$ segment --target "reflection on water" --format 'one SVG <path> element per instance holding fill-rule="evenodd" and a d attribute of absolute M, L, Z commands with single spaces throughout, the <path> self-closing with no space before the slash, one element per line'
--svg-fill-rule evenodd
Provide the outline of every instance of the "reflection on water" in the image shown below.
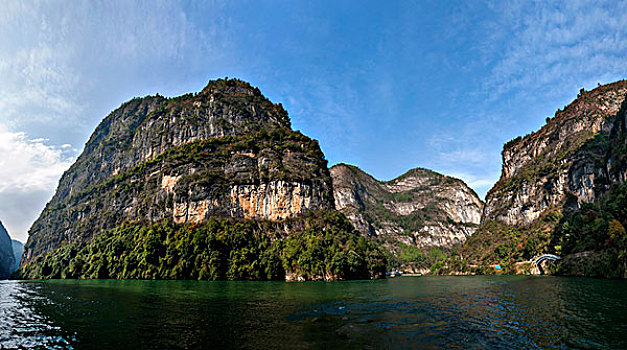
<path fill-rule="evenodd" d="M 383 281 L 287 283 L 271 282 L 115 281 L 77 281 L 9 282 L 0 283 L 0 348 L 118 349 L 164 348 L 248 348 L 252 349 L 291 348 L 305 349 L 314 348 L 503 348 L 627 348 L 627 282 L 553 277 L 482 276 L 478 277 L 455 277 L 405 278 Z"/>
<path fill-rule="evenodd" d="M 63 332 L 59 326 L 55 325 L 53 321 L 37 310 L 51 303 L 39 290 L 42 285 L 32 284 L 28 285 L 9 281 L 0 281 L 0 349 L 30 348 L 73 349 L 71 344 L 77 340 L 72 336 L 63 337 Z"/>

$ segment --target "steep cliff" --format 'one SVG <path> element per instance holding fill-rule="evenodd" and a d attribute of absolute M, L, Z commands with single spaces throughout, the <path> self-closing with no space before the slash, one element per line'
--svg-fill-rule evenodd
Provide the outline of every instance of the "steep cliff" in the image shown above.
<path fill-rule="evenodd" d="M 13 253 L 11 239 L 2 223 L 0 221 L 0 279 L 5 279 L 9 277 L 14 270 L 13 269 L 15 262 L 14 254 Z"/>
<path fill-rule="evenodd" d="M 529 225 L 548 209 L 557 206 L 565 206 L 580 207 L 582 203 L 594 202 L 614 184 L 625 182 L 624 150 L 610 146 L 624 145 L 624 119 L 625 97 L 627 93 L 627 81 L 620 81 L 615 83 L 602 86 L 588 92 L 582 91 L 577 99 L 560 111 L 539 130 L 522 138 L 517 138 L 507 143 L 502 151 L 503 163 L 501 178 L 487 194 L 483 221 L 498 220 L 510 225 Z"/>
<path fill-rule="evenodd" d="M 143 222 L 147 225 L 165 220 L 178 224 L 201 224 L 211 217 L 276 221 L 303 216 L 309 211 L 328 210 L 334 208 L 329 171 L 317 141 L 291 130 L 287 112 L 279 105 L 271 103 L 256 88 L 238 80 L 211 81 L 202 92 L 168 99 L 157 95 L 133 100 L 124 104 L 105 118 L 97 128 L 74 165 L 62 176 L 56 193 L 32 227 L 26 244 L 22 266 L 26 276 L 33 260 L 65 246 L 83 246 L 103 232 L 114 229 L 128 222 Z"/>
<path fill-rule="evenodd" d="M 474 232 L 479 225 L 483 204 L 474 191 L 460 180 L 445 176 L 426 169 L 413 169 L 391 181 L 381 182 L 354 166 L 342 164 L 331 167 L 335 207 L 348 217 L 356 228 L 365 235 L 376 236 L 392 250 L 398 250 L 398 242 L 423 249 L 434 246 L 448 248 L 461 244 Z"/>
<path fill-rule="evenodd" d="M 14 256 L 14 264 L 12 268 L 12 272 L 16 271 L 19 267 L 21 262 L 21 257 L 23 253 L 24 248 L 24 244 L 21 242 L 16 240 L 12 240 L 12 248 Z"/>
<path fill-rule="evenodd" d="M 463 264 L 479 266 L 479 272 L 493 272 L 492 264 L 501 264 L 506 272 L 516 272 L 515 263 L 527 260 L 544 253 L 563 255 L 588 256 L 595 253 L 596 258 L 589 261 L 579 260 L 589 267 L 579 274 L 610 277 L 627 276 L 627 238 L 625 234 L 627 197 L 627 135 L 626 131 L 627 109 L 627 81 L 623 80 L 588 91 L 581 90 L 579 96 L 563 110 L 558 110 L 553 118 L 548 118 L 546 125 L 529 135 L 512 140 L 505 145 L 502 153 L 503 163 L 501 178 L 488 193 L 481 226 L 473 237 L 467 241 L 457 261 L 451 263 L 453 270 L 463 269 Z M 570 263 L 568 271 L 575 271 L 574 265 Z"/>

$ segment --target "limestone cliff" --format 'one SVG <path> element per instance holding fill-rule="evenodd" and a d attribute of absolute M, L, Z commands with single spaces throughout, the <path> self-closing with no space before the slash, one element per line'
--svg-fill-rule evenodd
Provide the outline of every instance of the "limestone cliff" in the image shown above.
<path fill-rule="evenodd" d="M 625 145 L 624 131 L 625 119 L 625 98 L 627 94 L 627 81 L 621 81 L 600 87 L 588 92 L 582 90 L 579 97 L 563 110 L 559 110 L 540 130 L 522 138 L 517 138 L 507 143 L 502 152 L 503 162 L 501 178 L 489 192 L 486 199 L 483 221 L 498 220 L 510 225 L 529 225 L 548 209 L 557 206 L 580 207 L 582 203 L 594 202 L 614 184 L 622 183 L 626 180 L 625 151 L 618 148 Z"/>
<path fill-rule="evenodd" d="M 413 169 L 395 179 L 386 182 L 378 181 L 355 166 L 340 164 L 331 168 L 335 206 L 350 219 L 354 226 L 363 234 L 375 236 L 384 241 L 391 250 L 396 249 L 396 242 L 423 248 L 434 246 L 449 248 L 462 243 L 471 235 L 479 225 L 483 204 L 474 191 L 460 180 L 445 176 L 426 169 Z"/>
<path fill-rule="evenodd" d="M 503 161 L 501 178 L 488 193 L 480 228 L 465 244 L 460 255 L 449 260 L 449 266 L 454 271 L 494 273 L 493 265 L 499 264 L 507 274 L 517 272 L 516 263 L 529 260 L 546 253 L 568 256 L 595 256 L 596 258 L 586 262 L 580 259 L 565 259 L 567 268 L 558 268 L 562 273 L 614 278 L 627 275 L 627 183 L 627 81 L 623 80 L 588 91 L 581 90 L 579 96 L 563 110 L 558 110 L 553 118 L 548 118 L 546 126 L 524 137 L 519 137 L 507 143 L 502 151 Z M 575 260 L 583 263 L 576 267 Z"/>
<path fill-rule="evenodd" d="M 298 216 L 312 210 L 333 208 L 330 177 L 324 157 L 317 142 L 291 129 L 287 113 L 280 104 L 274 104 L 264 97 L 257 88 L 238 80 L 211 81 L 202 92 L 173 98 L 165 98 L 159 95 L 133 99 L 114 111 L 101 122 L 87 143 L 83 152 L 61 179 L 56 193 L 31 228 L 28 241 L 25 246 L 24 263 L 62 246 L 89 241 L 101 232 L 117 227 L 126 222 L 154 222 L 164 219 L 179 223 L 200 223 L 212 216 L 231 218 L 258 219 L 274 221 Z"/>

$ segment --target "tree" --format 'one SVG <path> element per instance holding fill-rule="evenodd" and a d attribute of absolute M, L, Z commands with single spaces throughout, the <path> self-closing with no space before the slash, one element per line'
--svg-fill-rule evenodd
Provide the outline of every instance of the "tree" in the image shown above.
<path fill-rule="evenodd" d="M 614 219 L 609 222 L 608 229 L 608 233 L 613 241 L 619 244 L 619 246 L 621 245 L 625 245 L 627 242 L 626 230 L 624 227 L 618 220 Z"/>

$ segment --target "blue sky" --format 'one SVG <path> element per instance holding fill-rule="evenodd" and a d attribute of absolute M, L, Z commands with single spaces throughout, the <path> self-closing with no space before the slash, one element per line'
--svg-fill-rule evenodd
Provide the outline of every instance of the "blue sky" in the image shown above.
<path fill-rule="evenodd" d="M 62 172 L 71 164 L 98 123 L 112 110 L 131 97 L 159 93 L 170 96 L 201 90 L 210 79 L 228 76 L 248 80 L 275 102 L 282 102 L 290 114 L 294 128 L 319 141 L 331 166 L 339 162 L 353 163 L 381 180 L 391 179 L 414 167 L 424 167 L 462 178 L 483 197 L 500 175 L 502 143 L 539 128 L 558 109 L 571 101 L 581 87 L 590 88 L 627 77 L 627 1 L 504 2 L 492 1 L 349 2 L 337 1 L 242 1 L 193 3 L 150 1 L 37 2 L 30 5 L 15 0 L 4 3 L 0 18 L 0 153 L 0 217 L 14 237 L 25 241 L 27 230 L 51 196 Z"/>

